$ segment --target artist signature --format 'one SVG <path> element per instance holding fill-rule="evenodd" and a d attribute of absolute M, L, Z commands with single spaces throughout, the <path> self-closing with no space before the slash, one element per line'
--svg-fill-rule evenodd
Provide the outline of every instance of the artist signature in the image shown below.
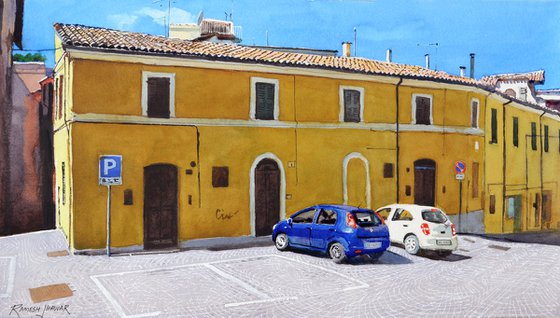
<path fill-rule="evenodd" d="M 215 215 L 216 219 L 221 220 L 228 220 L 232 219 L 235 215 L 239 213 L 239 211 L 236 211 L 232 213 L 225 212 L 223 209 L 217 209 Z"/>
<path fill-rule="evenodd" d="M 30 306 L 26 306 L 22 304 L 18 304 L 11 306 L 9 316 L 12 316 L 20 318 L 25 317 L 36 317 L 45 318 L 47 314 L 56 314 L 56 316 L 67 315 L 71 315 L 68 309 L 70 305 L 44 305 L 38 306 L 34 305 Z"/>

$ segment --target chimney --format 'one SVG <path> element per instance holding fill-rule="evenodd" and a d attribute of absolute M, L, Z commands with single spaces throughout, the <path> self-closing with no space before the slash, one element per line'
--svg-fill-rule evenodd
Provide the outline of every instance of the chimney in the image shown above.
<path fill-rule="evenodd" d="M 425 66 L 428 70 L 430 67 L 430 58 L 429 54 L 425 54 Z"/>
<path fill-rule="evenodd" d="M 470 78 L 473 78 L 474 80 L 475 61 L 475 53 L 470 53 Z"/>
<path fill-rule="evenodd" d="M 392 62 L 392 51 L 391 49 L 387 49 L 386 54 L 386 61 L 388 62 Z"/>
<path fill-rule="evenodd" d="M 461 77 L 465 77 L 466 67 L 464 66 L 460 66 L 460 75 Z"/>
<path fill-rule="evenodd" d="M 343 54 L 342 56 L 346 57 L 350 57 L 351 49 L 351 42 L 344 42 L 342 43 L 343 47 Z"/>

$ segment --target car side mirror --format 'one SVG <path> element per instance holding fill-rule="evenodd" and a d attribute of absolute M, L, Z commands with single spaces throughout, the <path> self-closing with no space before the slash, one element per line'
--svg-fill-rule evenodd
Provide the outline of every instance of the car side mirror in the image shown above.
<path fill-rule="evenodd" d="M 293 222 L 292 218 L 288 218 L 287 220 L 287 224 L 290 226 L 292 226 Z"/>

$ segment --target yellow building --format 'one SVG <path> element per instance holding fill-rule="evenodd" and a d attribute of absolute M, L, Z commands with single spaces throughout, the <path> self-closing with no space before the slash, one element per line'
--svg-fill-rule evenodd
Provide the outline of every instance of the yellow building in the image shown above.
<path fill-rule="evenodd" d="M 183 41 L 148 35 L 75 25 L 55 24 L 57 48 L 55 72 L 57 99 L 55 126 L 56 191 L 58 222 L 74 251 L 104 250 L 107 237 L 107 188 L 98 184 L 98 162 L 101 155 L 122 155 L 122 185 L 112 187 L 111 245 L 116 251 L 188 246 L 194 239 L 269 235 L 273 224 L 301 208 L 318 203 L 343 203 L 373 208 L 396 202 L 437 205 L 447 211 L 463 231 L 497 231 L 505 192 L 499 187 L 503 158 L 502 138 L 495 144 L 488 142 L 492 107 L 501 115 L 503 109 L 516 109 L 532 114 L 532 107 L 515 102 L 503 107 L 507 98 L 485 87 L 478 81 L 414 66 L 349 57 L 324 56 L 276 51 L 216 43 Z M 558 211 L 558 173 L 541 173 L 549 191 L 553 210 Z M 548 125 L 551 136 L 559 129 L 557 114 L 547 113 L 536 122 Z M 550 159 L 557 161 L 544 164 L 543 171 L 558 169 L 557 138 L 550 141 Z M 467 170 L 463 182 L 456 181 L 454 166 L 460 160 L 466 162 Z M 496 198 L 494 214 L 487 213 L 491 194 Z M 559 215 L 553 213 L 549 225 L 556 228 Z"/>

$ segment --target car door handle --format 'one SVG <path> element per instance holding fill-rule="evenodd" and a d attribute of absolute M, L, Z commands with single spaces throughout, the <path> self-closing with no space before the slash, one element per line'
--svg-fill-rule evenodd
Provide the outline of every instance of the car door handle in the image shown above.
<path fill-rule="evenodd" d="M 403 227 L 408 227 L 408 225 L 407 224 L 403 224 Z"/>
<path fill-rule="evenodd" d="M 336 230 L 333 228 L 329 228 L 328 231 L 334 232 Z"/>
<path fill-rule="evenodd" d="M 306 227 L 306 229 L 311 229 L 311 227 Z"/>

